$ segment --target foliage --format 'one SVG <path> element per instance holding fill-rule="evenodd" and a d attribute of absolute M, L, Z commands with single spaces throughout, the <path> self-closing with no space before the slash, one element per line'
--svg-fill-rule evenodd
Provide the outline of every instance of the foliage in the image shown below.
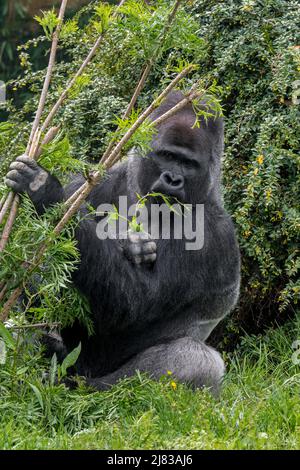
<path fill-rule="evenodd" d="M 36 15 L 34 18 L 43 29 L 44 33 L 45 34 L 47 39 L 50 40 L 54 31 L 59 23 L 59 19 L 53 7 L 52 9 L 45 12 L 42 12 L 42 16 L 40 16 Z"/>
<path fill-rule="evenodd" d="M 26 15 L 26 10 L 20 0 L 15 1 L 13 7 L 13 12 L 11 9 L 9 0 L 2 0 L 0 7 L 0 37 L 1 41 L 0 50 L 0 74 L 1 80 L 5 80 L 12 72 L 12 69 L 20 68 L 16 65 L 15 56 L 15 36 L 21 23 L 24 22 Z"/>
<path fill-rule="evenodd" d="M 223 89 L 222 101 L 226 120 L 225 156 L 223 164 L 224 196 L 227 208 L 234 218 L 242 251 L 242 288 L 240 306 L 236 318 L 248 328 L 265 324 L 269 318 L 283 318 L 294 312 L 299 296 L 299 221 L 300 108 L 295 99 L 295 87 L 300 77 L 300 33 L 298 25 L 300 21 L 299 1 L 272 0 L 248 1 L 240 0 L 232 2 L 197 0 L 192 8 L 200 24 L 199 33 L 208 46 L 207 56 L 200 63 L 201 74 L 212 76 Z"/>
<path fill-rule="evenodd" d="M 214 400 L 207 392 L 191 390 L 180 384 L 170 375 L 164 376 L 158 384 L 143 376 L 138 376 L 123 381 L 108 392 L 96 392 L 85 388 L 81 385 L 79 389 L 70 391 L 62 384 L 57 384 L 53 373 L 56 369 L 55 358 L 50 365 L 43 360 L 36 348 L 34 336 L 27 329 L 25 341 L 23 334 L 11 333 L 9 339 L 3 338 L 8 346 L 6 364 L 0 367 L 0 448 L 5 449 L 300 449 L 299 433 L 300 399 L 299 394 L 300 366 L 292 362 L 292 342 L 300 336 L 299 316 L 294 322 L 260 337 L 246 336 L 239 350 L 225 358 L 229 369 L 220 400 Z"/>

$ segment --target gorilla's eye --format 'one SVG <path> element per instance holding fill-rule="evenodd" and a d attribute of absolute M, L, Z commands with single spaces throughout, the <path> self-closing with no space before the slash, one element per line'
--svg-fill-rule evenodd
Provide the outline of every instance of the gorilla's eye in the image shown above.
<path fill-rule="evenodd" d="M 199 168 L 200 165 L 198 161 L 189 159 L 184 161 L 184 166 L 185 164 L 186 168 L 191 169 L 195 169 Z"/>

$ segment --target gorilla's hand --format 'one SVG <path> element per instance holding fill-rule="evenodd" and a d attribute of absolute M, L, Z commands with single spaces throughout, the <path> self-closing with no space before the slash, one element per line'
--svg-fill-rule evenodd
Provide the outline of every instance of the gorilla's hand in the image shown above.
<path fill-rule="evenodd" d="M 9 172 L 7 174 L 5 182 L 12 190 L 18 193 L 27 193 L 31 197 L 41 189 L 45 184 L 48 178 L 49 174 L 42 168 L 31 158 L 24 154 L 18 157 L 15 162 L 12 163 L 9 168 Z"/>
<path fill-rule="evenodd" d="M 150 265 L 155 262 L 156 258 L 156 243 L 151 239 L 150 235 L 144 232 L 137 232 L 129 231 L 127 240 L 123 247 L 124 253 L 127 258 L 133 263 L 138 266 L 145 264 Z"/>

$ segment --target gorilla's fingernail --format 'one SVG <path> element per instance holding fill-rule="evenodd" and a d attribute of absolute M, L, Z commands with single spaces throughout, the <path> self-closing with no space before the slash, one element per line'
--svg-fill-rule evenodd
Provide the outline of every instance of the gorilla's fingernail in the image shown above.
<path fill-rule="evenodd" d="M 156 253 L 154 253 L 152 254 L 144 255 L 144 261 L 147 262 L 154 262 L 156 259 Z"/>

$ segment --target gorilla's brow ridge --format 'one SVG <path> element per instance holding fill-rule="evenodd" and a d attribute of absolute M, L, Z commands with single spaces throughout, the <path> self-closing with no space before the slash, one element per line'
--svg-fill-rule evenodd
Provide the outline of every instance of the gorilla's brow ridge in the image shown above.
<path fill-rule="evenodd" d="M 165 146 L 158 149 L 154 152 L 159 156 L 164 157 L 170 157 L 176 160 L 185 161 L 190 161 L 197 162 L 196 157 L 195 159 L 195 154 L 192 150 L 184 149 L 178 146 L 173 145 L 175 146 Z"/>

